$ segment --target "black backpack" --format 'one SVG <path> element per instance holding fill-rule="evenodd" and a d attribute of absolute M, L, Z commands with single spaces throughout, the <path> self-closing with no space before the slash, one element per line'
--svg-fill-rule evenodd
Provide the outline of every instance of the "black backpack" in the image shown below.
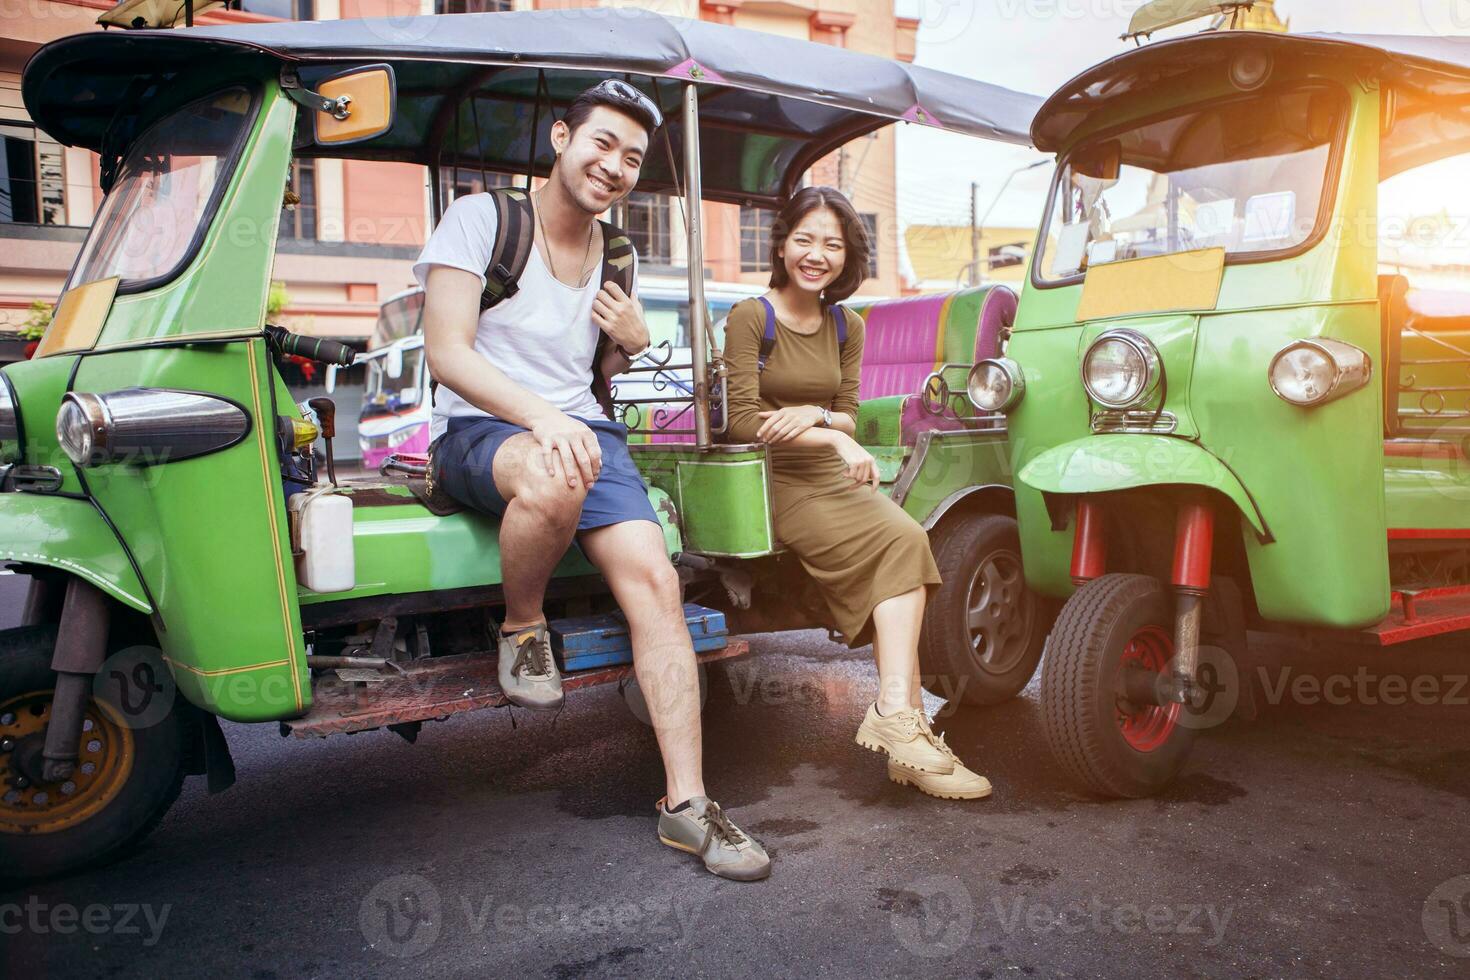
<path fill-rule="evenodd" d="M 528 193 L 520 188 L 498 188 L 490 191 L 497 215 L 496 238 L 485 274 L 486 284 L 480 299 L 480 313 L 517 294 L 519 278 L 525 268 L 534 245 L 535 214 Z M 615 282 L 631 297 L 633 291 L 633 244 L 625 232 L 608 222 L 601 221 L 603 233 L 603 251 L 600 283 Z M 592 393 L 610 420 L 615 419 L 609 379 L 603 376 L 600 369 L 603 356 L 611 339 L 601 331 L 594 355 Z"/>

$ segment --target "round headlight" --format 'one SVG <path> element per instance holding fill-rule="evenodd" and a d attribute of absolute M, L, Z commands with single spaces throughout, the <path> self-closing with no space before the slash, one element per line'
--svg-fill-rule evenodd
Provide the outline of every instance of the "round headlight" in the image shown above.
<path fill-rule="evenodd" d="M 20 429 L 16 403 L 9 381 L 4 375 L 0 373 L 0 463 L 14 462 L 19 456 Z"/>
<path fill-rule="evenodd" d="M 1092 399 L 1105 408 L 1122 409 L 1134 407 L 1146 401 L 1156 390 L 1161 374 L 1160 361 L 1156 350 L 1147 338 L 1133 331 L 1109 331 L 1092 343 L 1084 357 L 1082 375 L 1085 388 Z"/>
<path fill-rule="evenodd" d="M 1008 358 L 982 360 L 971 368 L 967 381 L 968 398 L 977 410 L 990 413 L 1010 411 L 1020 400 L 1024 392 L 1024 377 L 1019 364 Z"/>
<path fill-rule="evenodd" d="M 1365 353 L 1355 346 L 1331 339 L 1319 338 L 1294 342 L 1280 351 L 1271 362 L 1268 375 L 1273 390 L 1285 401 L 1300 406 L 1312 406 L 1339 397 L 1367 384 L 1371 376 L 1371 361 Z"/>
<path fill-rule="evenodd" d="M 57 416 L 56 431 L 59 444 L 68 457 L 79 466 L 87 466 L 95 462 L 94 453 L 97 448 L 97 434 L 105 430 L 102 423 L 102 410 L 100 402 L 94 395 L 81 395 L 70 392 L 64 399 Z M 90 399 L 85 405 L 83 399 Z"/>

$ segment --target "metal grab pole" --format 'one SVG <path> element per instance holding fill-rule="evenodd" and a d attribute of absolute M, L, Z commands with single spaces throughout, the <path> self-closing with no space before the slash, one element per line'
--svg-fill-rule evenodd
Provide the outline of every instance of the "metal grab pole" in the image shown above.
<path fill-rule="evenodd" d="M 701 208 L 702 186 L 699 140 L 699 110 L 697 85 L 690 83 L 684 86 L 683 135 L 685 145 L 686 197 L 685 209 L 690 311 L 690 332 L 693 375 L 696 446 L 706 448 L 711 445 L 708 366 L 710 353 L 707 344 L 707 311 L 704 288 Z"/>

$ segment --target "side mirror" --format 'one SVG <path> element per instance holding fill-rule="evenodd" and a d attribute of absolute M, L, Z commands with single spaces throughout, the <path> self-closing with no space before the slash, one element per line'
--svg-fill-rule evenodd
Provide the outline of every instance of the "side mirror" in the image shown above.
<path fill-rule="evenodd" d="M 385 358 L 385 372 L 389 378 L 398 379 L 402 376 L 404 366 L 402 348 L 395 347 L 390 349 Z"/>
<path fill-rule="evenodd" d="M 329 365 L 326 372 L 324 384 L 325 390 L 328 395 L 334 394 L 337 382 L 338 365 Z"/>
<path fill-rule="evenodd" d="M 320 145 L 344 145 L 370 140 L 388 131 L 394 123 L 396 111 L 396 79 L 391 65 L 377 64 L 349 69 L 321 80 L 314 91 L 305 90 L 293 72 L 283 72 L 282 83 L 288 95 L 312 110 L 314 139 Z"/>

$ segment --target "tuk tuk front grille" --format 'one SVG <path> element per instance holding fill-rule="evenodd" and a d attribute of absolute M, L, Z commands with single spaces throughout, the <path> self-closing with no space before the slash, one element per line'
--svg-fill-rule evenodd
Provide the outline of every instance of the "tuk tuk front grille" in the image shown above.
<path fill-rule="evenodd" d="M 1177 417 L 1173 413 L 1142 410 L 1104 410 L 1093 413 L 1091 417 L 1091 428 L 1093 433 L 1135 433 L 1168 434 L 1175 432 L 1178 425 Z"/>

